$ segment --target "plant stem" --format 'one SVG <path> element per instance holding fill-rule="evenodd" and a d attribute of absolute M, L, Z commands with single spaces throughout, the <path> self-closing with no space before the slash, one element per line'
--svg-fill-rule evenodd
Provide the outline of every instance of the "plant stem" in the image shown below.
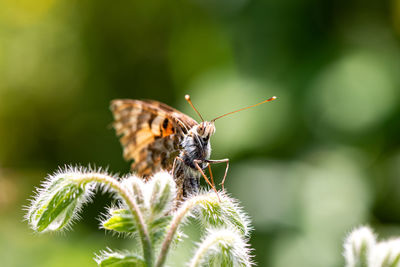
<path fill-rule="evenodd" d="M 152 267 L 153 263 L 152 247 L 147 227 L 144 220 L 141 212 L 135 201 L 126 189 L 115 179 L 109 176 L 103 174 L 97 173 L 89 173 L 78 176 L 80 178 L 71 178 L 76 180 L 80 183 L 93 182 L 101 183 L 109 186 L 116 191 L 123 199 L 129 208 L 137 223 L 143 249 L 143 252 L 147 267 Z"/>
<path fill-rule="evenodd" d="M 162 242 L 161 250 L 159 255 L 155 266 L 158 267 L 162 267 L 164 264 L 171 244 L 174 236 L 181 222 L 185 217 L 186 214 L 198 203 L 202 201 L 206 198 L 204 195 L 198 195 L 194 197 L 185 201 L 182 206 L 178 209 L 173 218 L 169 226 L 169 231 L 168 231 L 163 243 Z"/>

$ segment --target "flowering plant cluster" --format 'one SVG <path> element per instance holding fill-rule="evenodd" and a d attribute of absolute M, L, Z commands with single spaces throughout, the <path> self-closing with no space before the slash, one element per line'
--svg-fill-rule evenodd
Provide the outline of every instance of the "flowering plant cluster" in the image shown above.
<path fill-rule="evenodd" d="M 192 217 L 199 221 L 202 229 L 203 235 L 188 265 L 193 267 L 202 266 L 252 266 L 248 240 L 251 229 L 249 218 L 235 200 L 228 196 L 226 192 L 219 192 L 219 197 L 213 192 L 203 192 L 189 197 L 181 203 L 176 203 L 176 186 L 172 176 L 166 172 L 158 172 L 146 182 L 133 174 L 122 178 L 112 176 L 105 172 L 81 168 L 67 167 L 49 176 L 37 191 L 36 195 L 31 201 L 26 217 L 32 229 L 39 233 L 62 231 L 70 228 L 79 215 L 82 205 L 89 202 L 96 188 L 113 193 L 113 197 L 117 200 L 117 204 L 108 208 L 107 213 L 103 215 L 100 227 L 127 237 L 138 238 L 140 246 L 133 251 L 116 251 L 109 249 L 99 252 L 95 259 L 99 266 L 133 266 L 158 267 L 165 266 L 167 256 L 174 244 L 179 243 L 183 235 L 181 231 L 183 225 L 189 222 L 188 218 Z"/>

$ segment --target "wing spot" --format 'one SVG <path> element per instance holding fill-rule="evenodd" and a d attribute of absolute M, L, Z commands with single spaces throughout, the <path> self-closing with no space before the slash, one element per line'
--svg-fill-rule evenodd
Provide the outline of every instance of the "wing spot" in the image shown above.
<path fill-rule="evenodd" d="M 163 127 L 165 129 L 167 129 L 169 121 L 166 117 L 163 122 L 162 128 Z"/>

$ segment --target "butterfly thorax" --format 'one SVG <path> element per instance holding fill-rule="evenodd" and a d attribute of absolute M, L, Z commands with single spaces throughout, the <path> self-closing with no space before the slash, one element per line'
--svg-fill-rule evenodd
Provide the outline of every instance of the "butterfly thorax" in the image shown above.
<path fill-rule="evenodd" d="M 189 131 L 184 137 L 181 143 L 182 149 L 180 153 L 180 158 L 182 158 L 186 165 L 193 169 L 197 171 L 194 161 L 197 160 L 203 161 L 209 159 L 211 153 L 210 138 L 215 132 L 215 127 L 213 122 L 206 121 L 192 127 Z M 207 163 L 202 162 L 198 165 L 203 169 L 207 167 Z"/>

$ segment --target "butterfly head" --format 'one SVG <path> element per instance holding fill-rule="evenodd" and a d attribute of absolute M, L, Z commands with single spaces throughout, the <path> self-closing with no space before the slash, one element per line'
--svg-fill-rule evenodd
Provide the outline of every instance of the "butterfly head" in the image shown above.
<path fill-rule="evenodd" d="M 210 137 L 214 134 L 216 129 L 215 128 L 214 122 L 204 121 L 197 125 L 196 130 L 197 135 L 202 138 L 203 141 L 208 141 Z"/>

